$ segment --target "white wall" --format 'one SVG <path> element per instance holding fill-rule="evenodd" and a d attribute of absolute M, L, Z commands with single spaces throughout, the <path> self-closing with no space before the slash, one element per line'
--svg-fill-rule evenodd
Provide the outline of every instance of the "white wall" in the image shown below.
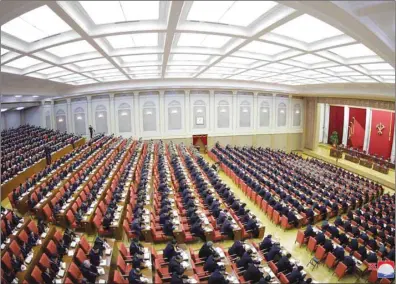
<path fill-rule="evenodd" d="M 79 101 L 71 101 L 71 109 L 72 119 L 66 118 L 68 132 L 75 132 L 74 111 L 78 108 L 83 108 L 86 126 L 91 125 L 96 129 L 95 119 L 96 109 L 99 106 L 107 112 L 108 133 L 130 137 L 148 139 L 179 139 L 190 138 L 194 134 L 207 134 L 212 137 L 268 134 L 303 133 L 304 106 L 303 99 L 290 96 L 278 96 L 271 94 L 260 94 L 251 92 L 221 91 L 208 90 L 204 91 L 197 91 L 186 90 L 177 92 L 169 91 L 145 92 L 130 92 L 119 95 L 115 94 L 101 95 L 96 97 L 92 95 L 91 99 Z M 219 127 L 218 120 L 222 107 L 221 103 L 225 103 L 229 113 L 227 127 Z M 269 125 L 264 127 L 260 127 L 260 111 L 264 101 L 269 115 Z M 278 128 L 279 105 L 285 105 L 286 125 Z M 144 120 L 147 110 L 155 112 L 152 117 L 153 125 L 145 132 L 144 125 Z M 204 125 L 198 128 L 195 120 L 197 109 L 204 110 L 203 119 Z M 54 104 L 54 115 L 60 110 L 69 116 L 68 108 L 66 103 Z M 171 121 L 175 122 L 171 112 L 180 111 L 181 120 L 177 127 L 170 127 Z M 120 132 L 120 125 L 120 119 L 124 119 L 124 124 L 129 124 L 130 117 L 130 127 L 126 127 L 130 132 Z M 297 109 L 300 114 L 300 125 L 294 125 L 296 105 L 301 107 Z M 128 108 L 131 112 L 127 122 L 121 115 L 124 109 L 129 114 Z M 198 108 L 195 104 L 198 100 L 201 104 Z M 241 115 L 245 123 L 241 125 Z"/>
<path fill-rule="evenodd" d="M 32 107 L 25 110 L 23 110 L 24 120 L 25 124 L 28 124 L 36 126 L 42 126 L 41 115 L 42 108 L 39 106 L 35 107 Z"/>
<path fill-rule="evenodd" d="M 11 110 L 4 112 L 1 117 L 2 121 L 2 129 L 16 128 L 20 126 L 21 124 L 21 111 L 14 110 Z"/>

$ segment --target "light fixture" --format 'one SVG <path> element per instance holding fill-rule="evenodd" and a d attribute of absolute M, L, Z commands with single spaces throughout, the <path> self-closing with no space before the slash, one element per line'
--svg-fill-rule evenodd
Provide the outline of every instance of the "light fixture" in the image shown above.
<path fill-rule="evenodd" d="M 298 114 L 300 113 L 300 110 L 296 110 L 295 113 Z"/>
<path fill-rule="evenodd" d="M 77 120 L 82 120 L 82 116 L 77 116 Z"/>
<path fill-rule="evenodd" d="M 125 111 L 121 113 L 121 116 L 126 116 L 127 115 L 127 111 L 126 113 Z"/>
<path fill-rule="evenodd" d="M 174 109 L 175 110 L 171 110 L 171 114 L 177 114 L 178 112 L 178 110 Z"/>
<path fill-rule="evenodd" d="M 226 111 L 226 109 L 225 108 L 221 108 L 220 111 L 221 113 L 225 113 Z"/>
<path fill-rule="evenodd" d="M 102 113 L 100 113 L 99 115 L 98 113 L 98 118 L 103 118 L 104 117 Z"/>
<path fill-rule="evenodd" d="M 63 120 L 64 119 L 60 118 L 59 117 L 58 122 L 63 122 Z"/>
<path fill-rule="evenodd" d="M 268 113 L 268 111 L 265 107 L 264 109 L 262 109 L 263 114 L 264 113 Z"/>
<path fill-rule="evenodd" d="M 248 111 L 248 109 L 247 108 L 243 108 L 242 111 L 242 112 L 247 113 Z"/>
<path fill-rule="evenodd" d="M 146 113 L 144 114 L 148 115 L 152 115 L 152 111 L 146 111 Z"/>
<path fill-rule="evenodd" d="M 2 107 L 1 112 L 4 112 L 8 110 L 5 108 L 3 109 Z"/>
<path fill-rule="evenodd" d="M 281 114 L 284 114 L 285 112 L 282 108 L 280 111 Z"/>
<path fill-rule="evenodd" d="M 17 107 L 16 110 L 23 110 L 25 108 L 23 107 Z"/>
<path fill-rule="evenodd" d="M 197 112 L 198 113 L 202 113 L 204 111 L 201 109 L 197 109 L 196 113 Z"/>
<path fill-rule="evenodd" d="M 15 95 L 16 98 L 18 98 L 22 97 L 22 95 Z"/>
<path fill-rule="evenodd" d="M 32 96 L 34 98 L 40 97 L 36 95 Z"/>

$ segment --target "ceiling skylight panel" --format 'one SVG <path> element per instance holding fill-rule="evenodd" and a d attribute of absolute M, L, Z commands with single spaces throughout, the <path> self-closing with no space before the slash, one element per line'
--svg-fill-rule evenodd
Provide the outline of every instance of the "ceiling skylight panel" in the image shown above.
<path fill-rule="evenodd" d="M 193 76 L 195 74 L 190 73 L 180 72 L 167 72 L 165 76 L 165 77 L 170 78 L 189 78 Z"/>
<path fill-rule="evenodd" d="M 258 68 L 259 70 L 263 70 L 265 71 L 273 69 L 284 70 L 289 69 L 287 68 L 292 68 L 292 66 L 279 63 L 271 63 L 273 64 L 269 64 L 262 67 Z"/>
<path fill-rule="evenodd" d="M 112 36 L 106 37 L 106 38 L 114 49 L 128 48 L 133 47 L 142 47 L 157 46 L 158 44 L 158 34 L 156 33 L 146 33 L 144 34 L 122 35 Z"/>
<path fill-rule="evenodd" d="M 136 66 L 138 67 L 134 67 L 126 68 L 127 73 L 128 72 L 141 72 L 152 71 L 152 73 L 156 73 L 153 71 L 159 71 L 159 67 L 157 66 Z"/>
<path fill-rule="evenodd" d="M 277 54 L 284 51 L 288 50 L 288 48 L 281 46 L 276 45 L 262 42 L 258 41 L 252 41 L 252 42 L 246 45 L 239 50 L 244 51 L 262 54 L 273 55 Z"/>
<path fill-rule="evenodd" d="M 247 27 L 262 15 L 268 11 L 272 8 L 278 4 L 272 1 L 235 1 L 228 11 L 219 19 L 219 23 Z"/>
<path fill-rule="evenodd" d="M 187 19 L 189 21 L 193 21 L 210 22 L 217 23 L 222 16 L 226 13 L 232 5 L 233 5 L 234 1 L 194 1 L 190 9 Z"/>
<path fill-rule="evenodd" d="M 110 69 L 100 70 L 95 71 L 91 71 L 91 72 L 93 75 L 93 76 L 110 75 L 116 74 L 120 75 L 121 73 L 118 69 L 114 68 Z"/>
<path fill-rule="evenodd" d="M 95 50 L 90 44 L 83 40 L 79 41 L 61 45 L 57 46 L 47 49 L 47 51 L 59 57 L 63 57 L 75 55 L 95 51 Z"/>
<path fill-rule="evenodd" d="M 59 72 L 66 71 L 66 70 L 60 67 L 52 67 L 50 68 L 44 69 L 39 71 L 39 73 L 47 75 L 49 74 L 53 74 Z"/>
<path fill-rule="evenodd" d="M 329 61 L 325 59 L 318 56 L 317 56 L 310 54 L 306 54 L 304 55 L 303 55 L 292 58 L 292 60 L 294 60 L 308 64 L 314 64 L 322 62 Z"/>
<path fill-rule="evenodd" d="M 292 20 L 270 32 L 273 33 L 284 36 L 301 41 L 308 43 L 310 43 L 342 34 L 342 32 L 326 23 L 319 20 L 305 13 L 304 15 Z"/>
<path fill-rule="evenodd" d="M 231 38 L 232 37 L 213 35 L 186 33 L 181 33 L 177 45 L 180 46 L 201 47 L 216 48 L 220 48 L 226 44 Z"/>
<path fill-rule="evenodd" d="M 173 53 L 172 60 L 177 61 L 204 61 L 208 60 L 210 56 L 209 55 L 191 54 L 174 54 Z"/>
<path fill-rule="evenodd" d="M 9 51 L 7 49 L 1 48 L 1 56 L 7 53 Z"/>
<path fill-rule="evenodd" d="M 241 80 L 254 80 L 258 78 L 259 77 L 252 76 L 238 75 L 234 75 L 236 76 L 232 76 L 226 79 Z"/>
<path fill-rule="evenodd" d="M 116 81 L 128 80 L 127 79 L 126 77 L 122 75 L 123 76 L 111 76 L 99 78 L 97 78 L 105 82 Z"/>
<path fill-rule="evenodd" d="M 8 66 L 21 69 L 24 69 L 31 66 L 38 64 L 43 63 L 42 61 L 26 56 L 23 57 L 18 59 L 17 59 L 6 64 L 4 65 Z"/>
<path fill-rule="evenodd" d="M 379 70 L 394 70 L 394 69 L 390 64 L 386 63 L 378 63 L 376 64 L 361 64 L 361 66 L 370 71 Z"/>
<path fill-rule="evenodd" d="M 167 70 L 172 72 L 177 71 L 181 72 L 186 71 L 192 71 L 196 72 L 198 68 L 197 66 L 169 66 L 168 65 Z"/>
<path fill-rule="evenodd" d="M 202 74 L 198 76 L 198 78 L 207 79 L 223 79 L 224 77 L 224 75 L 223 74 L 213 73 L 202 73 Z"/>
<path fill-rule="evenodd" d="M 148 79 L 159 78 L 160 76 L 160 74 L 158 73 L 153 73 L 151 74 L 138 74 L 133 76 L 134 79 Z"/>
<path fill-rule="evenodd" d="M 244 64 L 248 65 L 253 63 L 257 61 L 256 60 L 244 58 L 234 57 L 226 57 L 226 58 L 222 60 L 222 62 L 227 63 Z"/>
<path fill-rule="evenodd" d="M 82 68 L 87 67 L 95 66 L 96 65 L 100 65 L 109 64 L 109 61 L 103 58 L 99 58 L 101 59 L 96 59 L 83 61 L 74 63 L 72 63 Z"/>
<path fill-rule="evenodd" d="M 363 44 L 354 44 L 352 45 L 351 45 L 335 48 L 328 50 L 336 54 L 345 58 L 349 58 L 365 56 L 370 56 L 377 55 Z"/>
<path fill-rule="evenodd" d="M 79 1 L 79 2 L 92 20 L 96 25 L 110 23 L 121 22 L 126 21 L 120 5 L 119 1 Z"/>
<path fill-rule="evenodd" d="M 73 74 L 60 77 L 58 78 L 64 81 L 65 82 L 81 80 L 86 79 L 86 77 L 79 74 L 77 74 L 73 73 Z"/>
<path fill-rule="evenodd" d="M 134 62 L 151 61 L 158 61 L 159 59 L 157 54 L 146 54 L 144 55 L 135 55 L 125 56 L 121 57 L 124 62 L 129 63 Z"/>
<path fill-rule="evenodd" d="M 85 79 L 83 80 L 75 81 L 71 82 L 71 84 L 76 85 L 82 85 L 96 83 L 98 82 L 93 79 Z"/>
<path fill-rule="evenodd" d="M 45 5 L 28 12 L 2 25 L 1 30 L 27 42 L 32 42 L 44 38 L 71 30 L 71 28 L 60 18 L 47 6 Z"/>
<path fill-rule="evenodd" d="M 159 20 L 159 1 L 120 1 L 120 2 L 126 21 L 130 21 L 151 20 Z"/>
<path fill-rule="evenodd" d="M 331 67 L 326 69 L 333 71 L 334 72 L 346 72 L 353 71 L 353 70 L 347 67 L 343 66 L 337 66 L 335 67 Z"/>

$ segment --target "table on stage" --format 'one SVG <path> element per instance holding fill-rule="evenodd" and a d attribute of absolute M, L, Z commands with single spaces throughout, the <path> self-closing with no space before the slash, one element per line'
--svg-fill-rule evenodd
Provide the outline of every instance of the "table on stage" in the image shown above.
<path fill-rule="evenodd" d="M 384 174 L 388 174 L 389 172 L 389 168 L 385 166 L 378 164 L 374 164 L 373 169 L 376 171 L 380 172 Z"/>
<path fill-rule="evenodd" d="M 345 160 L 351 161 L 351 162 L 355 163 L 359 163 L 359 157 L 350 155 L 351 154 L 345 154 Z"/>
<path fill-rule="evenodd" d="M 368 168 L 372 168 L 373 164 L 370 160 L 364 159 L 360 159 L 360 160 L 359 164 L 363 166 Z"/>

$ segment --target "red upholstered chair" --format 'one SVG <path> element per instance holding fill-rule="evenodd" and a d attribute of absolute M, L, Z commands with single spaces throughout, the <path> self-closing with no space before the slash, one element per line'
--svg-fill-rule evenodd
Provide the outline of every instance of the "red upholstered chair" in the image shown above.
<path fill-rule="evenodd" d="M 344 263 L 340 262 L 339 262 L 336 268 L 334 273 L 336 274 L 339 280 L 345 275 L 347 268 L 347 267 Z"/>
<path fill-rule="evenodd" d="M 128 280 L 123 277 L 121 273 L 117 270 L 114 271 L 113 283 L 116 284 L 128 284 L 129 282 Z M 157 283 L 156 281 L 155 283 Z"/>
<path fill-rule="evenodd" d="M 290 283 L 286 276 L 282 273 L 279 274 L 279 279 L 281 284 L 288 284 Z"/>
<path fill-rule="evenodd" d="M 62 238 L 63 240 L 63 235 L 61 231 L 60 230 L 56 230 L 56 232 L 54 234 L 53 238 L 58 244 Z"/>
<path fill-rule="evenodd" d="M 294 226 L 288 222 L 288 218 L 285 216 L 281 216 L 280 224 L 282 228 L 283 230 L 284 228 L 284 230 L 293 228 Z"/>
<path fill-rule="evenodd" d="M 72 228 L 76 228 L 77 227 L 77 223 L 76 223 L 74 215 L 71 209 L 70 208 L 66 214 L 66 218 L 69 224 Z"/>
<path fill-rule="evenodd" d="M 15 255 L 23 258 L 22 254 L 21 253 L 20 247 L 17 242 L 16 240 L 13 240 L 10 245 L 9 248 L 11 252 Z"/>
<path fill-rule="evenodd" d="M 123 275 L 129 275 L 129 273 L 132 268 L 132 266 L 131 265 L 126 263 L 123 259 L 121 255 L 119 255 L 117 259 L 117 267 Z"/>
<path fill-rule="evenodd" d="M 378 279 L 377 270 L 375 269 L 371 271 L 369 276 L 368 278 L 368 282 L 371 283 L 376 283 Z"/>
<path fill-rule="evenodd" d="M 13 268 L 11 260 L 11 256 L 9 252 L 7 250 L 2 257 L 1 260 L 4 265 L 3 269 L 4 268 L 7 268 L 9 270 L 13 270 Z"/>
<path fill-rule="evenodd" d="M 273 261 L 269 261 L 268 264 L 268 265 L 274 274 L 277 275 L 278 273 L 278 268 L 274 262 Z"/>
<path fill-rule="evenodd" d="M 298 242 L 300 245 L 300 247 L 308 242 L 308 238 L 305 238 L 304 232 L 300 230 L 298 230 L 296 238 L 295 243 Z"/>
<path fill-rule="evenodd" d="M 130 229 L 128 222 L 126 219 L 124 219 L 123 224 L 123 228 L 129 240 L 130 239 L 131 239 L 137 236 L 137 235 L 133 233 Z"/>
<path fill-rule="evenodd" d="M 43 280 L 41 276 L 42 273 L 39 267 L 36 265 L 33 270 L 31 274 L 31 276 L 36 282 L 37 283 L 43 283 Z"/>
<path fill-rule="evenodd" d="M 19 236 L 17 236 L 21 243 L 27 243 L 28 241 L 28 235 L 25 230 L 23 230 L 17 235 Z"/>
<path fill-rule="evenodd" d="M 72 281 L 69 279 L 70 282 L 65 281 L 65 283 L 72 283 L 76 282 L 77 283 L 81 283 L 81 281 L 83 277 L 81 272 L 78 266 L 73 262 L 72 262 L 68 270 L 68 274 L 71 279 L 74 279 L 74 281 Z"/>
<path fill-rule="evenodd" d="M 76 255 L 75 260 L 77 260 L 77 264 L 79 264 L 81 266 L 83 262 L 87 259 L 87 257 L 84 251 L 80 248 L 79 248 Z"/>
<path fill-rule="evenodd" d="M 382 278 L 379 283 L 382 284 L 388 284 L 392 283 L 392 281 L 386 278 Z"/>
<path fill-rule="evenodd" d="M 53 222 L 55 221 L 53 217 L 53 213 L 49 205 L 50 204 L 46 204 L 43 208 L 43 212 L 46 218 L 49 222 Z"/>
<path fill-rule="evenodd" d="M 268 216 L 269 219 L 273 218 L 272 217 L 273 211 L 273 207 L 269 205 L 268 204 L 267 211 L 268 212 L 266 212 Z"/>
<path fill-rule="evenodd" d="M 328 268 L 333 268 L 335 265 L 337 261 L 335 256 L 331 253 L 328 253 L 327 257 L 326 258 L 325 263 Z"/>
<path fill-rule="evenodd" d="M 280 221 L 280 215 L 278 211 L 277 210 L 273 210 L 272 216 L 272 220 L 275 225 L 279 225 Z"/>
<path fill-rule="evenodd" d="M 316 249 L 316 243 L 317 243 L 316 239 L 315 239 L 312 237 L 310 237 L 308 242 L 308 246 L 307 247 L 309 251 L 314 252 Z"/>
<path fill-rule="evenodd" d="M 38 227 L 37 226 L 35 222 L 34 221 L 30 221 L 27 227 L 29 230 L 29 232 L 33 232 L 35 235 L 39 235 Z"/>
<path fill-rule="evenodd" d="M 123 244 L 125 243 L 120 243 L 119 247 L 119 251 L 125 262 L 126 261 L 131 260 L 132 257 L 128 251 L 125 245 Z"/>
<path fill-rule="evenodd" d="M 53 240 L 50 240 L 50 241 L 46 247 L 45 248 L 45 249 L 48 253 L 50 256 L 56 256 L 57 254 L 57 249 L 56 245 Z"/>
<path fill-rule="evenodd" d="M 323 246 L 319 245 L 316 250 L 315 254 L 315 258 L 319 260 L 320 261 L 321 261 L 325 258 L 326 254 L 326 252 Z"/>
<path fill-rule="evenodd" d="M 40 258 L 38 266 L 39 265 L 44 272 L 49 266 L 50 268 L 50 260 L 46 253 L 43 253 Z"/>
<path fill-rule="evenodd" d="M 84 236 L 82 236 L 79 243 L 80 248 L 86 253 L 84 254 L 88 254 L 91 249 L 91 245 L 88 242 Z"/>

